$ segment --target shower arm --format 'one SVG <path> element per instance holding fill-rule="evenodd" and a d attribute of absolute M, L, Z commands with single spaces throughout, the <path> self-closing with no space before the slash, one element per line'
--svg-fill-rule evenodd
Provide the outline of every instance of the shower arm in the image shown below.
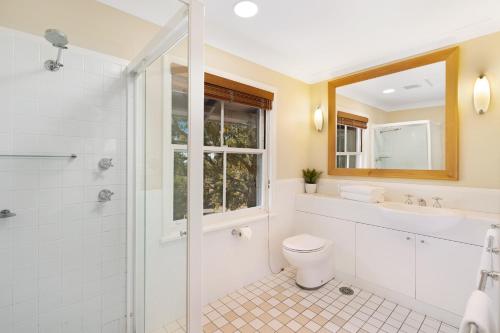
<path fill-rule="evenodd" d="M 57 59 L 55 61 L 56 64 L 62 67 L 64 65 L 61 63 L 62 53 L 63 49 L 67 49 L 67 47 L 65 47 L 55 46 L 58 48 Z"/>

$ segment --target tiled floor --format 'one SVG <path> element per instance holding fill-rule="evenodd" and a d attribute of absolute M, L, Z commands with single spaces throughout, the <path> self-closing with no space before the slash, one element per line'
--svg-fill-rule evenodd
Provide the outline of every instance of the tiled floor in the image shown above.
<path fill-rule="evenodd" d="M 415 312 L 366 291 L 354 288 L 355 293 L 351 296 L 342 295 L 337 288 L 346 285 L 342 281 L 333 280 L 318 290 L 312 291 L 306 291 L 299 288 L 295 285 L 293 269 L 288 269 L 283 272 L 263 279 L 226 296 L 204 307 L 203 325 L 205 333 L 236 332 L 244 333 L 251 332 L 265 333 L 270 332 L 291 333 L 296 332 L 305 333 L 314 332 L 329 333 L 333 332 L 348 333 L 400 332 L 405 333 L 457 333 L 458 329 L 420 313 Z M 182 328 L 178 326 L 172 330 L 168 329 L 167 332 L 181 332 Z"/>

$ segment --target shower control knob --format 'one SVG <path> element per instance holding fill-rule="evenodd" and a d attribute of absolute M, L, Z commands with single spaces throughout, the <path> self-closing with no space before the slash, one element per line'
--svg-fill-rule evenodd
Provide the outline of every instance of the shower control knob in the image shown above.
<path fill-rule="evenodd" d="M 0 211 L 0 218 L 5 218 L 12 217 L 16 216 L 16 214 L 12 212 L 8 209 L 5 209 Z"/>
<path fill-rule="evenodd" d="M 114 166 L 112 162 L 112 158 L 103 158 L 99 161 L 98 165 L 100 169 L 105 170 L 109 169 L 109 168 Z"/>
<path fill-rule="evenodd" d="M 98 201 L 101 202 L 107 202 L 111 200 L 112 195 L 114 195 L 114 193 L 108 189 L 104 189 L 100 191 L 98 195 Z"/>

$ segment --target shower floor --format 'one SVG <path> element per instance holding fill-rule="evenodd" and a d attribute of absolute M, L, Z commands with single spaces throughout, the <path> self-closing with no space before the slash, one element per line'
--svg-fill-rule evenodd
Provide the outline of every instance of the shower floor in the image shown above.
<path fill-rule="evenodd" d="M 343 333 L 373 333 L 377 332 L 394 333 L 398 332 L 407 333 L 458 333 L 457 328 L 425 315 L 414 311 L 378 296 L 335 279 L 318 290 L 310 291 L 299 289 L 295 284 L 294 277 L 295 271 L 290 268 L 282 272 L 265 278 L 228 295 L 204 307 L 203 316 L 203 333 L 257 332 L 264 333 L 271 332 L 290 333 L 294 332 L 307 333 L 311 332 L 330 333 L 334 332 Z M 341 294 L 338 289 L 343 286 L 349 286 L 354 290 L 354 294 L 349 296 Z M 181 327 L 175 328 L 166 332 L 183 332 Z"/>

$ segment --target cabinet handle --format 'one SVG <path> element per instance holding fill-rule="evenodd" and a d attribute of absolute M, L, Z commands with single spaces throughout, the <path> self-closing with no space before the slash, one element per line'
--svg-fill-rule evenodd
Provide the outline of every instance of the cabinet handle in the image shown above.
<path fill-rule="evenodd" d="M 420 240 L 420 243 L 424 244 L 426 242 L 424 240 Z"/>
<path fill-rule="evenodd" d="M 406 237 L 406 240 L 411 240 L 411 237 Z"/>

